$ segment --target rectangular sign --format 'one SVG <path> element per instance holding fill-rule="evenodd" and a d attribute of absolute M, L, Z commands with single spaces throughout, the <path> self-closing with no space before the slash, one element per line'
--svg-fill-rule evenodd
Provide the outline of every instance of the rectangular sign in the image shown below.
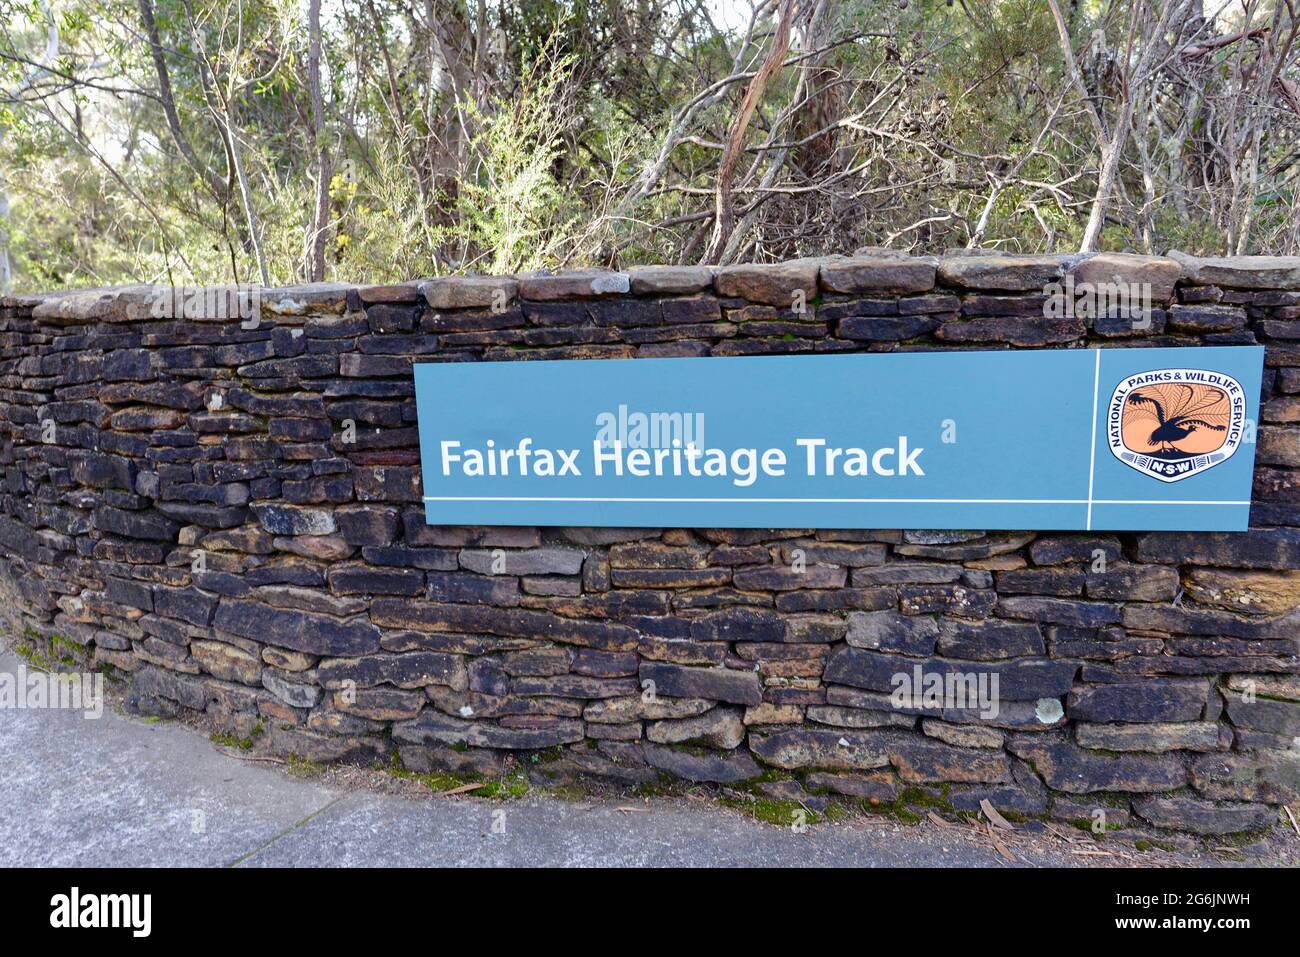
<path fill-rule="evenodd" d="M 426 522 L 431 524 L 775 528 L 943 528 L 1053 530 L 1243 530 L 1247 526 L 1264 349 L 1252 346 L 615 360 L 540 361 L 416 364 L 415 375 Z"/>

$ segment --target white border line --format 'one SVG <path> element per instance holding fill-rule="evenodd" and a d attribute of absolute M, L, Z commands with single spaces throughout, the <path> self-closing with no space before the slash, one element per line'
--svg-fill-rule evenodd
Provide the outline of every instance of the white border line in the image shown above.
<path fill-rule="evenodd" d="M 1099 394 L 1100 349 L 1095 350 L 1094 387 L 1092 402 L 1092 423 L 1090 435 L 1090 464 L 1086 521 L 1085 530 L 1091 530 L 1095 471 L 1097 410 Z"/>
<path fill-rule="evenodd" d="M 425 496 L 424 501 L 435 502 L 617 503 L 621 502 L 634 503 L 783 504 L 909 504 L 1050 504 L 1073 505 L 1080 504 L 1127 505 L 1198 505 L 1249 506 L 1251 501 L 1217 500 L 1117 500 L 1095 499 L 967 499 L 913 498 L 706 498 L 684 497 L 540 497 L 518 496 Z"/>

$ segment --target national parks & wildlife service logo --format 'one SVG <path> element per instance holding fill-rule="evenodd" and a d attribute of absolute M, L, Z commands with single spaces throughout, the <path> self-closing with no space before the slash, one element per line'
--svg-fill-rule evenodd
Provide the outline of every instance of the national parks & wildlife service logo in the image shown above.
<path fill-rule="evenodd" d="M 1112 454 L 1126 465 L 1161 481 L 1174 483 L 1205 471 L 1231 458 L 1241 443 L 1246 419 L 1246 397 L 1239 382 L 1227 374 L 1206 370 L 1178 368 L 1147 371 L 1126 377 L 1116 387 L 1110 401 L 1107 418 L 1107 438 Z"/>

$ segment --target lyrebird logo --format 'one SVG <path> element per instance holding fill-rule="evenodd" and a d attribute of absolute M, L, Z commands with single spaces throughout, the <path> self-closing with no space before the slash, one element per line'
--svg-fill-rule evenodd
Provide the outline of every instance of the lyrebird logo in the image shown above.
<path fill-rule="evenodd" d="M 1206 471 L 1233 456 L 1242 441 L 1246 419 L 1246 395 L 1237 380 L 1223 373 L 1196 369 L 1165 369 L 1145 372 L 1126 377 L 1116 387 L 1110 401 L 1107 419 L 1108 444 L 1115 457 L 1129 466 L 1160 481 L 1175 482 Z"/>
<path fill-rule="evenodd" d="M 151 932 L 151 894 L 82 894 L 75 885 L 68 894 L 56 894 L 51 899 L 50 925 L 54 928 L 129 928 L 136 938 L 148 937 Z"/>

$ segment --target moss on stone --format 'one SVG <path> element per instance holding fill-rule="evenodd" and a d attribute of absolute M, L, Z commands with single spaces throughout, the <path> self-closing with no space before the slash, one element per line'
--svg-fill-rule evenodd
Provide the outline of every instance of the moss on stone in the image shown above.
<path fill-rule="evenodd" d="M 323 766 L 312 760 L 290 752 L 285 758 L 285 766 L 288 773 L 297 778 L 316 778 L 322 775 L 324 771 Z"/>
<path fill-rule="evenodd" d="M 822 820 L 821 815 L 795 801 L 756 796 L 746 798 L 728 795 L 720 795 L 715 798 L 716 803 L 743 812 L 755 819 L 777 826 L 787 827 L 800 822 L 807 825 L 818 823 Z"/>
<path fill-rule="evenodd" d="M 34 646 L 19 643 L 14 645 L 14 652 L 29 665 L 41 671 L 49 672 L 54 670 L 54 662 Z"/>
<path fill-rule="evenodd" d="M 57 654 L 58 650 L 63 650 L 67 658 L 73 658 L 84 651 L 82 646 L 60 634 L 56 633 L 50 636 L 49 643 L 52 654 Z"/>
<path fill-rule="evenodd" d="M 500 800 L 512 800 L 524 797 L 529 791 L 531 786 L 526 774 L 521 770 L 500 778 L 487 778 L 477 773 L 460 774 L 442 771 L 416 772 L 406 769 L 394 751 L 390 765 L 378 768 L 397 778 L 418 782 L 433 791 L 442 793 L 473 785 L 480 785 L 467 792 L 479 797 Z"/>
<path fill-rule="evenodd" d="M 253 737 L 246 737 L 240 738 L 230 733 L 220 732 L 215 732 L 210 736 L 210 740 L 215 744 L 229 748 L 236 748 L 243 751 L 250 751 L 254 745 Z"/>
<path fill-rule="evenodd" d="M 483 787 L 473 792 L 477 796 L 493 799 L 506 800 L 518 799 L 523 797 L 530 791 L 530 784 L 526 775 L 522 772 L 517 772 L 509 776 L 485 782 Z"/>

